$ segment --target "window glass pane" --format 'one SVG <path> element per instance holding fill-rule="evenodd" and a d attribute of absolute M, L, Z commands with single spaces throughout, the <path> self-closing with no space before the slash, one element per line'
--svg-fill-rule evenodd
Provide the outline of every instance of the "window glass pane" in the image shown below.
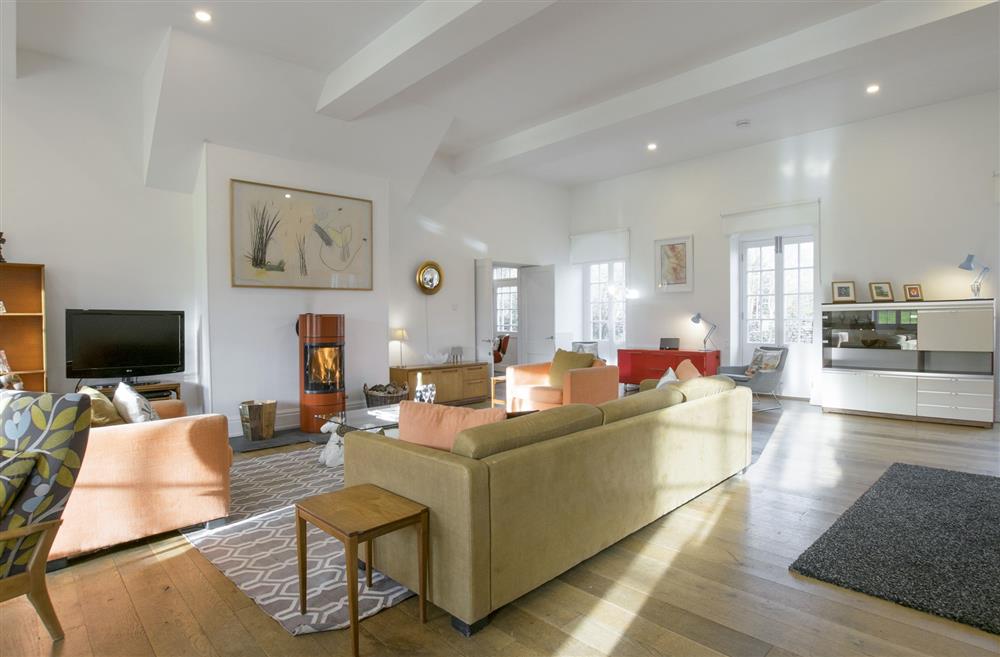
<path fill-rule="evenodd" d="M 799 256 L 798 258 L 799 250 L 799 244 L 787 244 L 783 245 L 783 265 L 787 271 L 787 269 L 799 267 Z"/>
<path fill-rule="evenodd" d="M 752 248 L 748 248 L 746 252 L 746 265 L 748 270 L 758 270 L 760 267 L 760 250 L 757 246 Z"/>
<path fill-rule="evenodd" d="M 810 241 L 808 242 L 802 242 L 799 246 L 799 266 L 804 267 L 813 267 L 813 261 L 814 243 Z"/>
<path fill-rule="evenodd" d="M 796 295 L 786 295 L 784 298 L 784 318 L 786 322 L 786 328 L 791 322 L 787 320 L 795 320 L 798 316 L 799 297 Z"/>
<path fill-rule="evenodd" d="M 772 320 L 761 320 L 761 337 L 763 343 L 775 343 L 775 322 Z"/>
<path fill-rule="evenodd" d="M 811 293 L 813 290 L 813 274 L 814 270 L 811 268 L 804 268 L 799 270 L 799 292 L 806 293 Z"/>
<path fill-rule="evenodd" d="M 747 322 L 747 338 L 749 343 L 761 343 L 762 339 L 761 324 L 759 320 L 754 319 Z"/>
<path fill-rule="evenodd" d="M 775 291 L 775 271 L 763 271 L 761 274 L 760 292 L 763 294 L 773 294 Z"/>
<path fill-rule="evenodd" d="M 774 319 L 775 315 L 774 298 L 773 296 L 761 296 L 760 301 L 761 317 L 764 319 Z"/>
<path fill-rule="evenodd" d="M 761 269 L 764 270 L 773 269 L 775 265 L 774 256 L 774 247 L 772 244 L 771 246 L 761 247 Z"/>
<path fill-rule="evenodd" d="M 760 286 L 761 274 L 758 272 L 749 272 L 747 275 L 747 285 L 746 294 L 751 295 L 755 295 L 760 293 Z"/>
<path fill-rule="evenodd" d="M 810 321 L 811 322 L 814 315 L 813 300 L 813 295 L 809 294 L 803 294 L 799 296 L 799 318 Z"/>
<path fill-rule="evenodd" d="M 796 294 L 799 290 L 799 279 L 798 270 L 792 269 L 790 270 L 786 269 L 783 276 L 784 282 L 784 294 Z"/>

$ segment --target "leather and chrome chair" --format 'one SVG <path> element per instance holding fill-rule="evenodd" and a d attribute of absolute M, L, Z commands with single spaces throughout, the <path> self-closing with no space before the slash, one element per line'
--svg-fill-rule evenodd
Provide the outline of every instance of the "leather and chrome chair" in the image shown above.
<path fill-rule="evenodd" d="M 777 394 L 780 390 L 783 372 L 788 355 L 788 346 L 758 346 L 755 351 L 759 350 L 763 352 L 781 352 L 776 368 L 751 370 L 754 363 L 743 366 L 724 366 L 719 368 L 718 373 L 723 374 L 734 380 L 738 385 L 748 387 L 752 391 L 754 399 L 754 412 L 762 412 L 776 410 L 780 410 L 782 406 Z M 760 396 L 769 396 L 771 405 L 765 406 Z"/>

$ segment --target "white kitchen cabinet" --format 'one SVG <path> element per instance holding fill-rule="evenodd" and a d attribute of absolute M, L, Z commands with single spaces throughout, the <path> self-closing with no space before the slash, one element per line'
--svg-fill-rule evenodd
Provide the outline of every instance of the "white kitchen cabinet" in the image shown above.
<path fill-rule="evenodd" d="M 856 371 L 841 371 L 823 370 L 822 375 L 823 390 L 822 399 L 822 405 L 827 408 L 862 411 L 867 410 L 867 385 L 868 373 Z"/>
<path fill-rule="evenodd" d="M 866 382 L 866 401 L 865 410 L 878 413 L 902 415 L 915 415 L 917 408 L 917 377 L 912 375 L 903 375 L 876 373 L 867 373 Z"/>

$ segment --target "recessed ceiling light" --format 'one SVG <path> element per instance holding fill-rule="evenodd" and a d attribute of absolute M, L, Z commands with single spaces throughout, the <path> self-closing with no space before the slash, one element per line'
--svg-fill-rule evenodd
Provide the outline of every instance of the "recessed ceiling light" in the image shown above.
<path fill-rule="evenodd" d="M 200 22 L 204 23 L 208 23 L 212 21 L 212 15 L 208 11 L 202 10 L 197 10 L 194 15 L 196 19 Z"/>
<path fill-rule="evenodd" d="M 284 196 L 286 199 L 290 199 L 292 195 L 290 193 L 286 193 Z"/>
<path fill-rule="evenodd" d="M 736 121 L 735 126 L 738 128 L 745 128 L 750 127 L 751 123 L 750 119 L 741 119 Z"/>
<path fill-rule="evenodd" d="M 647 144 L 647 150 L 650 151 L 654 151 L 657 149 L 657 145 L 655 142 L 651 142 Z"/>
<path fill-rule="evenodd" d="M 867 94 L 872 95 L 877 94 L 880 90 L 880 85 L 872 83 L 868 85 L 866 89 Z"/>

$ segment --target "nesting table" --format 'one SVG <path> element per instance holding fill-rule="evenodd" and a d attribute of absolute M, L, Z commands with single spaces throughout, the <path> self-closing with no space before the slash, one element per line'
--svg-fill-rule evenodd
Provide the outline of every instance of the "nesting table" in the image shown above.
<path fill-rule="evenodd" d="M 417 525 L 419 529 L 419 616 L 421 624 L 426 622 L 426 591 L 429 560 L 429 512 L 427 507 L 370 484 L 363 484 L 303 499 L 296 504 L 296 524 L 300 613 L 305 614 L 307 610 L 307 553 L 306 522 L 315 525 L 344 544 L 348 587 L 351 641 L 354 657 L 359 655 L 358 600 L 358 546 L 364 542 L 366 548 L 365 564 L 367 585 L 372 586 L 374 541 L 377 537 L 408 526 Z"/>

